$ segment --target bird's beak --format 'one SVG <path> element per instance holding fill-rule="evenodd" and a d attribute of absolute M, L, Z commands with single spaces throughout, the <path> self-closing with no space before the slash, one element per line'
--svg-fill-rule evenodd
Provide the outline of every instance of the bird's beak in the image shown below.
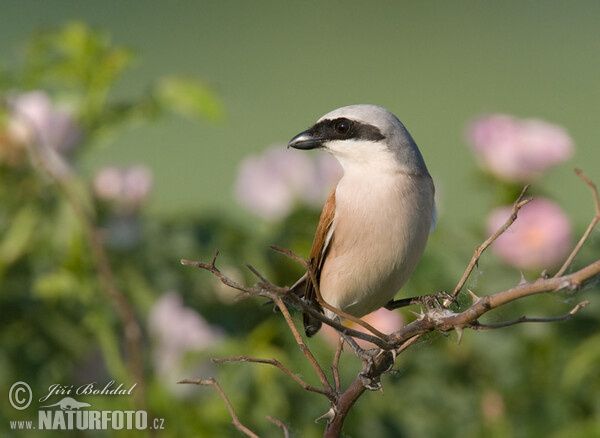
<path fill-rule="evenodd" d="M 292 138 L 288 144 L 288 148 L 290 147 L 303 150 L 307 150 L 312 149 L 319 148 L 323 147 L 323 138 L 317 137 L 312 133 L 310 129 L 305 131 L 304 131 Z"/>

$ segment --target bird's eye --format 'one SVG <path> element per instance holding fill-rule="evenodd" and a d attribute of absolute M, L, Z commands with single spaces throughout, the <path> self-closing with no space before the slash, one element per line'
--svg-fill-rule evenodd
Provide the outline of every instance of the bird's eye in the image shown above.
<path fill-rule="evenodd" d="M 350 132 L 351 128 L 351 123 L 349 120 L 345 119 L 341 119 L 336 122 L 334 126 L 334 129 L 336 133 L 342 135 L 346 135 Z"/>

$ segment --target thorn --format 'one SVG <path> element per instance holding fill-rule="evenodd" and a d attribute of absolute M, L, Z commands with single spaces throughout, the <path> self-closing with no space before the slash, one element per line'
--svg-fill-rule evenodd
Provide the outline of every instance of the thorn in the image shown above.
<path fill-rule="evenodd" d="M 214 269 L 216 266 L 215 267 L 216 260 L 219 254 L 219 252 L 220 251 L 216 250 L 212 260 L 211 265 Z"/>
<path fill-rule="evenodd" d="M 330 422 L 335 418 L 336 414 L 335 410 L 332 406 L 327 412 L 316 419 L 315 418 L 315 423 L 317 423 L 321 420 L 325 419 L 329 422 Z"/>
<path fill-rule="evenodd" d="M 570 291 L 576 290 L 576 286 L 575 289 L 572 283 L 568 280 L 564 280 L 559 283 L 555 290 L 558 291 L 564 289 L 566 289 Z"/>
<path fill-rule="evenodd" d="M 426 314 L 424 313 L 422 307 L 420 310 L 420 313 L 415 312 L 411 310 L 409 310 L 409 312 L 415 315 L 419 321 L 423 320 L 425 318 Z"/>
<path fill-rule="evenodd" d="M 478 302 L 481 298 L 476 295 L 472 290 L 468 289 L 467 290 L 467 291 L 470 295 L 474 303 Z"/>
<path fill-rule="evenodd" d="M 455 328 L 457 335 L 457 344 L 460 344 L 462 339 L 463 333 L 463 327 L 457 327 Z"/>
<path fill-rule="evenodd" d="M 520 278 L 519 285 L 522 285 L 527 283 L 527 281 L 523 272 L 524 271 L 520 271 Z M 543 274 L 542 275 L 543 277 Z"/>

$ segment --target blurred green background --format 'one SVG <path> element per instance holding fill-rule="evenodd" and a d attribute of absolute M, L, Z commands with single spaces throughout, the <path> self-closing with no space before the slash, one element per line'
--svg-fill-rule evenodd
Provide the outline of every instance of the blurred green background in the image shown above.
<path fill-rule="evenodd" d="M 600 9 L 597 1 L 494 2 L 462 1 L 391 2 L 323 1 L 288 2 L 274 1 L 83 2 L 62 0 L 49 7 L 47 1 L 7 1 L 1 7 L 0 48 L 5 63 L 17 57 L 25 39 L 35 30 L 78 18 L 109 32 L 114 41 L 136 50 L 138 65 L 117 83 L 117 95 L 132 95 L 146 88 L 153 77 L 174 73 L 199 77 L 211 84 L 223 100 L 227 117 L 216 125 L 168 119 L 154 125 L 130 130 L 89 153 L 84 162 L 88 172 L 106 163 L 143 161 L 151 167 L 157 180 L 151 208 L 158 213 L 179 214 L 217 208 L 241 214 L 230 196 L 237 165 L 243 157 L 274 143 L 286 141 L 327 112 L 341 106 L 358 103 L 374 103 L 390 109 L 404 122 L 419 145 L 438 186 L 442 220 L 451 222 L 473 218 L 476 223 L 487 210 L 484 194 L 470 192 L 472 157 L 465 146 L 463 128 L 466 122 L 480 113 L 503 112 L 523 117 L 538 117 L 566 126 L 577 143 L 577 151 L 570 164 L 550 174 L 547 185 L 569 211 L 578 212 L 583 194 L 576 178 L 571 177 L 571 167 L 580 166 L 592 176 L 598 175 L 600 158 L 596 135 L 600 94 L 600 30 L 597 25 Z"/>
<path fill-rule="evenodd" d="M 318 213 L 300 206 L 285 221 L 266 223 L 237 205 L 231 193 L 241 160 L 274 144 L 284 143 L 329 110 L 349 104 L 371 103 L 387 107 L 403 121 L 420 147 L 437 186 L 440 226 L 432 238 L 424 259 L 407 288 L 406 295 L 453 287 L 483 234 L 486 215 L 498 202 L 498 188 L 478 171 L 465 139 L 465 125 L 478 115 L 495 112 L 539 118 L 564 126 L 577 144 L 572 160 L 546 173 L 533 190 L 552 198 L 567 211 L 578 237 L 592 217 L 590 192 L 571 171 L 576 166 L 600 184 L 600 150 L 597 146 L 600 63 L 600 5 L 597 1 L 493 2 L 223 1 L 105 2 L 5 0 L 0 7 L 0 68 L 16 71 L 32 35 L 41 30 L 55 30 L 76 19 L 106 34 L 112 43 L 133 50 L 134 64 L 114 83 L 107 102 L 137 101 L 152 89 L 158 77 L 174 75 L 195 78 L 215 95 L 216 112 L 187 119 L 167 110 L 90 137 L 75 161 L 84 182 L 105 165 L 145 163 L 154 173 L 153 195 L 137 219 L 143 224 L 133 247 L 107 249 L 119 286 L 132 303 L 144 332 L 142 347 L 149 412 L 166 420 L 161 436 L 236 436 L 225 408 L 210 388 L 177 388 L 176 380 L 214 376 L 221 382 L 245 424 L 262 435 L 277 436 L 278 430 L 264 419 L 269 414 L 287 423 L 294 437 L 320 436 L 323 426 L 312 421 L 327 410 L 327 402 L 302 391 L 277 370 L 250 364 L 213 367 L 209 357 L 244 354 L 280 360 L 312 383 L 317 383 L 278 316 L 258 302 L 229 303 L 209 275 L 178 264 L 180 258 L 209 260 L 218 247 L 223 267 L 242 280 L 253 281 L 243 270 L 244 263 L 252 263 L 277 283 L 290 284 L 302 270 L 266 249 L 274 243 L 307 255 Z M 591 305 L 567 323 L 518 327 L 496 332 L 466 333 L 462 343 L 433 334 L 398 361 L 400 375 L 384 380 L 385 393 L 367 393 L 353 410 L 345 429 L 348 436 L 583 437 L 600 436 L 600 339 L 596 283 L 576 298 L 593 300 Z M 101 293 L 85 239 L 60 194 L 47 195 L 47 181 L 3 172 L 1 225 L 7 229 L 27 202 L 36 213 L 20 253 L 0 268 L 0 388 L 5 395 L 13 381 L 24 380 L 40 393 L 50 385 L 132 380 L 123 366 L 122 325 Z M 158 345 L 146 323 L 157 300 L 174 289 L 215 328 L 218 342 L 186 352 L 179 367 L 161 373 Z M 519 274 L 490 255 L 468 285 L 481 293 L 492 293 L 519 282 Z M 496 315 L 503 320 L 525 313 L 536 316 L 562 314 L 574 304 L 573 297 L 560 293 L 528 301 Z M 51 433 L 8 431 L 9 419 L 34 420 L 37 410 L 14 411 L 3 395 L 0 428 L 4 436 L 47 436 Z M 98 397 L 90 401 L 96 409 L 132 409 L 133 401 Z M 575 266 L 597 258 L 599 243 L 597 230 Z M 331 359 L 331 346 L 316 338 L 311 345 L 326 365 Z M 347 383 L 355 376 L 359 366 L 349 356 L 341 374 Z M 117 433 L 57 431 L 51 436 L 111 436 Z M 110 224 L 111 212 L 98 207 L 98 227 Z M 24 189 L 38 185 L 43 201 Z"/>

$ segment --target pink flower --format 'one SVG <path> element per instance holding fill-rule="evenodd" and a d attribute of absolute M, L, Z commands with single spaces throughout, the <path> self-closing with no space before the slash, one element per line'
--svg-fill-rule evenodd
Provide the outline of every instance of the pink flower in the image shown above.
<path fill-rule="evenodd" d="M 383 333 L 388 334 L 395 332 L 404 326 L 404 321 L 401 314 L 396 311 L 392 311 L 382 308 L 361 318 L 364 321 Z M 339 334 L 331 327 L 324 324 L 320 332 L 330 344 L 338 346 L 337 345 L 339 338 Z M 344 325 L 358 331 L 370 334 L 366 329 L 359 325 L 349 321 L 345 321 Z M 354 338 L 360 346 L 365 349 L 373 348 L 376 346 L 364 340 Z"/>
<path fill-rule="evenodd" d="M 570 251 L 572 238 L 572 229 L 569 219 L 559 206 L 547 199 L 541 198 L 536 198 L 521 209 L 516 220 L 509 229 L 494 242 L 491 247 L 498 256 L 505 262 L 519 269 L 527 270 L 551 268 L 561 263 Z M 512 206 L 504 206 L 493 211 L 487 220 L 487 232 L 491 234 L 498 230 L 512 213 Z"/>
<path fill-rule="evenodd" d="M 311 206 L 319 206 L 323 203 L 330 191 L 341 176 L 341 167 L 333 157 L 320 153 L 316 160 L 312 160 L 307 154 L 300 151 L 286 149 L 284 145 L 277 145 L 266 150 L 262 155 L 248 157 L 240 164 L 234 190 L 237 200 L 251 212 L 267 220 L 277 220 L 286 217 L 298 202 L 306 203 Z"/>
<path fill-rule="evenodd" d="M 573 153 L 574 145 L 572 140 L 566 130 L 560 126 L 537 119 L 521 119 L 508 115 L 495 114 L 488 116 L 481 117 L 470 124 L 467 129 L 468 140 L 481 166 L 503 180 L 517 182 L 525 182 L 537 178 L 549 168 L 569 159 Z"/>
<path fill-rule="evenodd" d="M 15 141 L 25 144 L 39 143 L 49 147 L 61 153 L 66 154 L 72 150 L 78 142 L 81 136 L 81 131 L 72 116 L 54 105 L 50 98 L 44 91 L 32 91 L 16 96 L 11 102 L 11 113 L 8 123 L 8 132 Z"/>
<path fill-rule="evenodd" d="M 154 304 L 148 317 L 148 329 L 155 342 L 154 355 L 154 361 L 159 374 L 169 374 L 181 367 L 181 362 L 187 352 L 203 351 L 219 343 L 224 337 L 223 331 L 219 328 L 211 325 L 196 311 L 183 305 L 183 300 L 180 294 L 176 292 L 168 292 L 159 298 Z"/>
<path fill-rule="evenodd" d="M 135 165 L 128 168 L 122 168 L 114 166 L 105 167 L 96 173 L 92 184 L 94 192 L 98 198 L 108 202 L 113 203 L 122 208 L 135 208 L 140 206 L 147 198 L 150 192 L 152 185 L 152 175 L 150 170 L 146 167 L 142 165 Z"/>

